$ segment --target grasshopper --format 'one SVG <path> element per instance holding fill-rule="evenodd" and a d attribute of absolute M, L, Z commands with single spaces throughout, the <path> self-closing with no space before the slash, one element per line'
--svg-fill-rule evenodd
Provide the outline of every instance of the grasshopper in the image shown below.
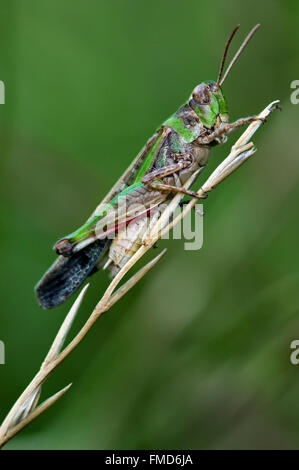
<path fill-rule="evenodd" d="M 54 248 L 59 257 L 44 275 L 35 288 L 38 301 L 43 308 L 49 309 L 61 304 L 75 292 L 88 276 L 97 271 L 106 257 L 112 278 L 136 251 L 141 244 L 146 228 L 146 222 L 151 209 L 157 210 L 161 204 L 166 203 L 177 193 L 198 197 L 196 193 L 184 187 L 187 180 L 193 175 L 197 176 L 204 168 L 208 161 L 211 147 L 224 143 L 230 133 L 242 126 L 260 118 L 253 116 L 242 118 L 230 123 L 226 101 L 222 89 L 222 85 L 235 62 L 259 26 L 259 23 L 249 33 L 223 74 L 225 60 L 230 43 L 239 26 L 235 27 L 226 42 L 219 69 L 217 81 L 205 81 L 196 86 L 187 101 L 161 125 L 148 141 L 132 163 L 102 202 L 97 210 L 82 227 L 56 242 Z M 126 198 L 126 204 L 120 212 L 122 198 Z M 113 217 L 109 212 L 114 208 Z M 129 223 L 131 230 L 126 230 Z M 109 237 L 113 232 L 114 238 Z"/>

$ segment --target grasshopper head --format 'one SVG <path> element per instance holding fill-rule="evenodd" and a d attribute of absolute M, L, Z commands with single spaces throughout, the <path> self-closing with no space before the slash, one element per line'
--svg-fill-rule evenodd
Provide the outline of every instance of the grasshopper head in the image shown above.
<path fill-rule="evenodd" d="M 206 81 L 201 83 L 194 88 L 189 100 L 189 104 L 196 113 L 200 121 L 206 128 L 215 130 L 223 124 L 228 122 L 228 114 L 226 102 L 221 88 L 234 63 L 235 63 L 253 35 L 260 25 L 258 23 L 250 32 L 245 39 L 231 61 L 223 76 L 222 75 L 226 57 L 229 46 L 233 37 L 240 25 L 238 25 L 234 28 L 227 41 L 225 46 L 220 65 L 217 81 Z M 216 140 L 220 143 L 226 140 L 225 134 L 223 137 Z"/>
<path fill-rule="evenodd" d="M 214 130 L 219 127 L 223 123 L 227 123 L 229 118 L 228 115 L 226 102 L 221 88 L 215 81 L 205 81 L 195 87 L 189 99 L 189 104 L 196 113 L 199 119 L 204 126 L 209 129 L 213 128 Z"/>

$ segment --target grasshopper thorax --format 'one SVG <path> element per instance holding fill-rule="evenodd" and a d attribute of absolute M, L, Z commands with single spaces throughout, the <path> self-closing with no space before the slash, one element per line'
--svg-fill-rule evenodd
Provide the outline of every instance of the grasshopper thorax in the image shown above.
<path fill-rule="evenodd" d="M 212 81 L 207 81 L 201 83 L 194 88 L 187 102 L 182 106 L 169 118 L 162 124 L 173 129 L 181 138 L 186 143 L 190 143 L 196 141 L 200 135 L 204 135 L 215 130 L 223 124 L 228 122 L 228 116 L 226 102 L 221 87 Z M 218 137 L 215 143 L 221 143 L 227 140 L 225 136 Z"/>

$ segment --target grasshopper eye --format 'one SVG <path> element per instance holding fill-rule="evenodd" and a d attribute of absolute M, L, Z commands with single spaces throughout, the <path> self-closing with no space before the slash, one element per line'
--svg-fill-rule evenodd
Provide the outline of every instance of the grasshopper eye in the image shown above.
<path fill-rule="evenodd" d="M 210 101 L 210 92 L 208 87 L 206 84 L 202 83 L 195 88 L 192 94 L 193 99 L 199 104 L 208 104 Z"/>

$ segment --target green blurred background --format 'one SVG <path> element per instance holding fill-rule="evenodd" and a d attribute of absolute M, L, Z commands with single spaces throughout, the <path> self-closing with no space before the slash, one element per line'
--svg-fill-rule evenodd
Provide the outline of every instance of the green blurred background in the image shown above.
<path fill-rule="evenodd" d="M 32 287 L 55 258 L 51 247 L 58 238 L 82 224 L 158 125 L 183 102 L 195 85 L 203 79 L 215 79 L 225 40 L 236 23 L 241 23 L 230 57 L 255 22 L 263 24 L 224 84 L 232 120 L 261 111 L 272 99 L 281 99 L 283 111 L 274 113 L 254 138 L 259 150 L 254 158 L 216 189 L 205 203 L 204 246 L 199 252 L 184 251 L 182 240 L 159 242 L 159 249 L 169 248 L 165 258 L 113 310 L 101 318 L 80 346 L 53 375 L 43 388 L 43 399 L 73 381 L 73 386 L 66 396 L 6 446 L 11 449 L 180 449 L 299 448 L 299 366 L 290 365 L 290 341 L 299 339 L 298 160 L 298 107 L 290 103 L 290 82 L 298 78 L 299 5 L 297 1 L 172 1 L 9 0 L 0 2 L 0 78 L 6 84 L 6 104 L 0 106 L 2 226 L 1 231 L 1 265 L 0 338 L 6 344 L 6 365 L 0 366 L 0 416 L 1 420 L 38 368 L 72 301 L 52 311 L 43 311 L 36 303 Z M 82 325 L 108 283 L 105 272 L 94 276 L 71 334 Z M 214 148 L 204 179 L 226 155 L 235 136 L 224 147 Z"/>

